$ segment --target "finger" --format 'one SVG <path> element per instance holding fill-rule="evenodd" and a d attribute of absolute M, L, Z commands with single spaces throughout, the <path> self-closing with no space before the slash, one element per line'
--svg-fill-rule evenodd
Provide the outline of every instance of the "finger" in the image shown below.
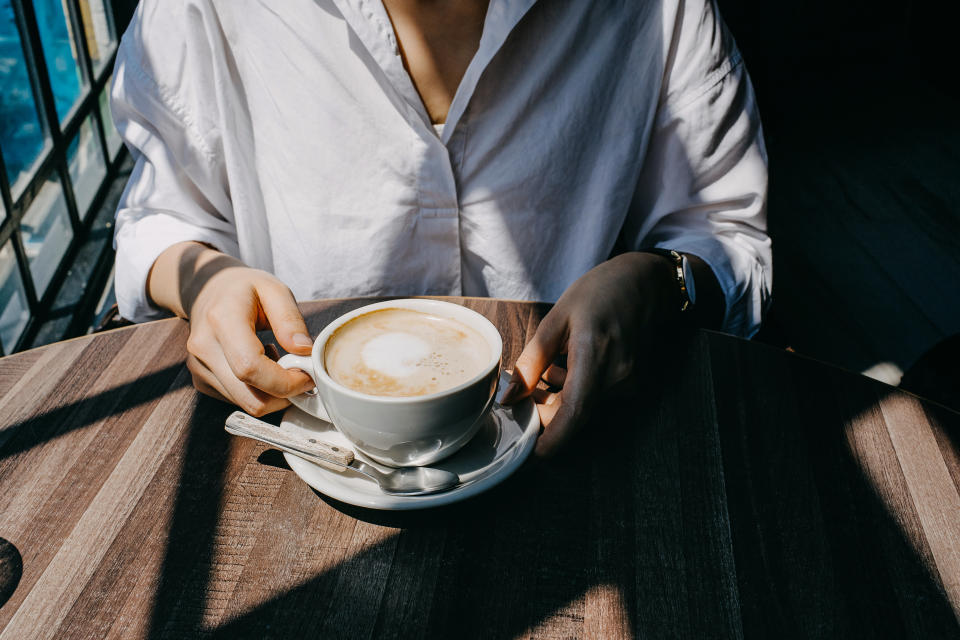
<path fill-rule="evenodd" d="M 563 389 L 553 403 L 556 408 L 548 415 L 549 423 L 544 421 L 545 430 L 538 440 L 536 447 L 537 454 L 544 457 L 552 456 L 582 425 L 585 412 L 597 387 L 599 357 L 594 344 L 587 336 L 571 341 L 568 362 L 569 367 Z"/>
<path fill-rule="evenodd" d="M 194 387 L 203 394 L 222 400 L 231 404 L 238 405 L 240 404 L 226 389 L 211 370 L 204 364 L 202 360 L 190 354 L 187 359 L 187 367 L 191 371 Z"/>
<path fill-rule="evenodd" d="M 551 404 L 559 397 L 559 393 L 550 391 L 549 389 L 545 389 L 538 386 L 531 394 L 531 398 L 538 404 Z"/>
<path fill-rule="evenodd" d="M 528 396 L 534 389 L 543 374 L 563 348 L 566 340 L 566 319 L 550 311 L 541 323 L 530 342 L 526 345 L 516 362 L 512 378 L 503 398 L 503 404 L 509 404 Z"/>
<path fill-rule="evenodd" d="M 257 285 L 256 289 L 260 304 L 269 325 L 280 345 L 288 352 L 303 355 L 309 355 L 313 345 L 313 340 L 309 337 L 309 333 L 292 293 L 287 287 L 277 282 L 270 281 L 266 283 Z"/>
<path fill-rule="evenodd" d="M 558 411 L 562 405 L 559 394 L 553 394 L 546 402 L 535 404 L 541 423 L 544 427 L 544 434 L 555 418 Z M 543 457 L 547 456 L 541 452 L 539 445 L 537 448 L 537 455 Z"/>
<path fill-rule="evenodd" d="M 206 365 L 198 358 L 191 354 L 187 358 L 187 366 L 192 375 L 193 386 L 200 392 L 215 398 L 222 399 L 232 404 L 237 404 Z"/>
<path fill-rule="evenodd" d="M 551 365 L 543 375 L 543 379 L 550 385 L 554 387 L 563 387 L 567 374 L 567 370 L 563 367 L 556 365 Z"/>
<path fill-rule="evenodd" d="M 212 372 L 202 361 L 190 355 L 187 364 L 193 375 L 193 385 L 200 393 L 224 402 L 241 407 L 249 413 L 261 415 L 282 409 L 285 405 L 273 401 L 280 399 L 267 398 L 261 403 L 240 397 L 240 399 L 233 398 Z"/>
<path fill-rule="evenodd" d="M 225 356 L 213 354 L 205 360 L 195 358 L 191 370 L 200 381 L 209 385 L 231 403 L 236 405 L 249 414 L 258 417 L 282 409 L 290 404 L 285 398 L 273 396 L 242 382 L 233 376 Z"/>
<path fill-rule="evenodd" d="M 229 368 L 229 372 L 218 370 L 220 359 L 210 352 L 204 361 L 232 394 L 233 388 L 224 377 L 233 378 L 245 385 L 249 385 L 266 393 L 270 396 L 286 398 L 302 393 L 314 386 L 309 376 L 301 371 L 284 369 L 266 355 L 264 347 L 250 325 L 235 318 L 243 316 L 231 314 L 231 308 L 225 308 L 221 313 L 211 318 L 211 322 L 216 341 Z"/>
<path fill-rule="evenodd" d="M 220 401 L 230 404 L 234 404 L 215 388 L 201 380 L 194 380 L 194 386 L 200 393 Z"/>

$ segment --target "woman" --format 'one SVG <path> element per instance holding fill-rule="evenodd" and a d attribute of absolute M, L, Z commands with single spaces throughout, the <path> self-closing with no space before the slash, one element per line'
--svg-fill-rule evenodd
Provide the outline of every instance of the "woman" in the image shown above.
<path fill-rule="evenodd" d="M 293 0 L 285 3 L 143 0 L 118 52 L 112 99 L 114 118 L 137 162 L 117 213 L 117 296 L 123 316 L 140 321 L 172 313 L 191 320 L 188 363 L 198 389 L 258 415 L 281 409 L 289 397 L 313 386 L 303 372 L 283 370 L 267 357 L 254 329 L 269 326 L 287 351 L 308 354 L 311 342 L 294 300 L 359 295 L 462 295 L 557 301 L 516 363 L 509 400 L 529 396 L 542 376 L 561 391 L 534 395 L 546 428 L 536 450 L 549 455 L 580 426 L 585 410 L 598 393 L 632 371 L 638 342 L 683 319 L 744 335 L 755 333 L 770 295 L 770 243 L 765 231 L 766 157 L 752 89 L 736 48 L 709 0 L 620 3 L 502 0 Z M 551 364 L 565 353 L 566 368 Z"/>

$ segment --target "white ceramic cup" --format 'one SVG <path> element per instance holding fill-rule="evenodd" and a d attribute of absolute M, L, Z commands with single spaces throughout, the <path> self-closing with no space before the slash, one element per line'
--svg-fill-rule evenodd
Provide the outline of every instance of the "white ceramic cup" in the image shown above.
<path fill-rule="evenodd" d="M 278 362 L 282 367 L 301 369 L 311 376 L 316 386 L 316 391 L 291 398 L 292 403 L 309 414 L 332 423 L 360 451 L 376 461 L 391 466 L 419 466 L 431 464 L 455 452 L 472 438 L 480 427 L 495 398 L 502 355 L 502 339 L 495 326 L 480 314 L 456 304 L 428 299 L 400 299 L 367 305 L 339 317 L 324 328 L 315 341 L 311 356 L 284 355 Z M 373 311 L 392 308 L 407 309 L 456 320 L 476 330 L 486 340 L 490 354 L 484 367 L 471 379 L 457 386 L 432 394 L 408 397 L 379 396 L 355 391 L 336 382 L 328 374 L 324 365 L 324 354 L 327 341 L 339 327 L 359 316 Z"/>

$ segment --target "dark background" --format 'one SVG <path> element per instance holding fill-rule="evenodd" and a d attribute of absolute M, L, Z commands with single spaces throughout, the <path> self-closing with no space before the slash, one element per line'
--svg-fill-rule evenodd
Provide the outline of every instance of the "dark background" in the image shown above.
<path fill-rule="evenodd" d="M 757 0 L 720 0 L 721 12 L 737 39 L 756 87 L 770 156 L 769 229 L 774 242 L 774 310 L 761 338 L 795 348 L 799 352 L 895 383 L 922 355 L 951 335 L 960 334 L 960 118 L 957 10 L 946 3 L 877 1 L 768 3 Z"/>

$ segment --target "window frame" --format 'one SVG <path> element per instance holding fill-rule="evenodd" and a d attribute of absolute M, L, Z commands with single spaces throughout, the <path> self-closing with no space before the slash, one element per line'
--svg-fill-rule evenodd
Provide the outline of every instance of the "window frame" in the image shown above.
<path fill-rule="evenodd" d="M 69 25 L 81 75 L 85 81 L 80 96 L 62 124 L 57 112 L 35 11 L 31 0 L 11 0 L 25 64 L 45 141 L 37 159 L 33 164 L 20 192 L 13 195 L 0 148 L 0 197 L 7 215 L 0 224 L 0 247 L 10 240 L 14 250 L 17 266 L 26 291 L 30 317 L 15 345 L 0 344 L 0 355 L 12 353 L 30 344 L 41 324 L 50 316 L 51 308 L 80 246 L 86 239 L 94 218 L 92 213 L 99 208 L 127 153 L 122 145 L 112 157 L 99 107 L 100 96 L 109 83 L 112 76 L 119 40 L 114 2 L 102 0 L 114 39 L 112 49 L 104 56 L 99 71 L 95 71 L 88 49 L 79 0 L 65 0 Z M 66 204 L 73 236 L 42 296 L 38 297 L 20 233 L 21 221 L 49 177 L 56 177 L 60 182 Z M 80 128 L 89 120 L 93 122 L 94 137 L 106 166 L 106 172 L 89 206 L 83 211 L 78 210 L 68 163 L 69 144 L 80 135 Z"/>

